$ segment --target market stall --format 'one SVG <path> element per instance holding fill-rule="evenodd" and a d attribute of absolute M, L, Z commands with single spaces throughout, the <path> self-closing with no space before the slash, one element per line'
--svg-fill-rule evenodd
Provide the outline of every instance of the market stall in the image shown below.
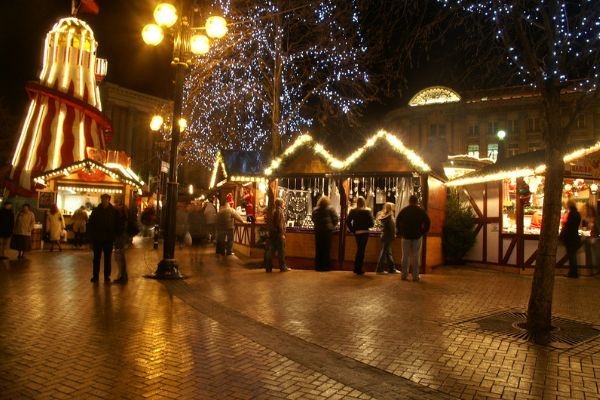
<path fill-rule="evenodd" d="M 535 264 L 540 231 L 543 222 L 544 180 L 544 150 L 499 159 L 495 164 L 447 182 L 447 186 L 461 188 L 463 197 L 469 200 L 477 215 L 478 220 L 476 245 L 467 255 L 467 261 L 499 266 L 524 272 L 531 271 Z M 593 145 L 567 149 L 564 156 L 565 168 L 562 197 L 564 205 L 568 199 L 574 200 L 584 220 L 598 205 L 598 188 L 600 184 L 600 142 Z M 591 274 L 597 266 L 593 256 L 598 242 L 584 223 L 579 231 L 583 239 L 578 258 L 582 274 Z M 564 246 L 559 246 L 557 256 L 557 267 L 566 267 L 568 263 Z"/>
<path fill-rule="evenodd" d="M 339 214 L 342 208 L 342 194 L 340 168 L 344 165 L 321 145 L 310 136 L 305 134 L 300 136 L 283 152 L 281 156 L 273 160 L 264 173 L 270 178 L 271 188 L 276 195 L 284 200 L 288 225 L 286 232 L 286 258 L 291 266 L 306 268 L 314 268 L 314 260 L 315 248 L 313 224 L 311 218 L 312 211 L 321 195 L 329 196 L 332 206 Z M 332 267 L 336 268 L 335 262 L 339 257 L 339 228 L 333 234 L 330 258 L 335 261 Z"/>
<path fill-rule="evenodd" d="M 266 172 L 268 176 L 277 178 L 277 194 L 286 201 L 288 223 L 286 253 L 291 265 L 312 267 L 314 255 L 314 237 L 310 215 L 319 197 L 323 194 L 328 195 L 332 201 L 332 205 L 340 215 L 340 227 L 345 226 L 345 218 L 352 204 L 359 195 L 367 198 L 367 204 L 375 213 L 380 210 L 385 202 L 393 202 L 398 210 L 408 204 L 408 197 L 412 194 L 417 194 L 432 220 L 431 230 L 423 245 L 422 268 L 425 272 L 442 263 L 441 248 L 441 230 L 445 205 L 445 191 L 442 178 L 435 172 L 413 151 L 409 149 L 394 135 L 380 131 L 344 160 L 340 160 L 307 135 L 300 136 Z M 354 240 L 349 240 L 350 234 L 344 229 L 338 229 L 334 234 L 331 258 L 336 261 L 333 268 L 351 270 L 355 251 Z M 369 240 L 365 260 L 368 269 L 373 270 L 379 253 L 380 226 L 372 229 L 373 240 Z M 393 253 L 399 262 L 401 254 L 400 240 L 396 240 Z"/>
<path fill-rule="evenodd" d="M 267 190 L 268 180 L 264 174 L 266 159 L 264 153 L 257 151 L 220 150 L 216 156 L 209 186 L 209 197 L 215 195 L 217 209 L 224 202 L 229 202 L 232 207 L 236 209 L 238 213 L 247 219 L 248 224 L 236 224 L 234 232 L 234 251 L 249 256 L 254 256 L 262 253 L 263 247 L 260 242 L 261 230 L 263 230 L 268 202 Z"/>
<path fill-rule="evenodd" d="M 89 149 L 88 155 L 92 157 L 46 172 L 35 177 L 34 181 L 39 188 L 38 195 L 37 208 L 41 210 L 48 209 L 52 204 L 56 204 L 63 214 L 66 225 L 69 225 L 72 214 L 83 205 L 89 213 L 100 202 L 100 194 L 109 193 L 113 204 L 124 204 L 128 207 L 135 206 L 132 202 L 134 196 L 144 184 L 129 167 L 130 159 L 125 153 L 116 151 L 100 152 Z"/>

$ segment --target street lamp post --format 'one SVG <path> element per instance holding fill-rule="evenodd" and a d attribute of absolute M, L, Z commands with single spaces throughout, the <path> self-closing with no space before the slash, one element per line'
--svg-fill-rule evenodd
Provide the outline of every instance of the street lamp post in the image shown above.
<path fill-rule="evenodd" d="M 172 64 L 175 69 L 175 77 L 173 97 L 174 104 L 172 121 L 180 121 L 182 115 L 184 82 L 186 72 L 192 60 L 193 55 L 206 54 L 209 49 L 209 40 L 207 36 L 199 34 L 198 30 L 204 30 L 209 37 L 217 38 L 222 37 L 227 33 L 226 21 L 221 17 L 212 16 L 208 18 L 204 27 L 196 28 L 190 25 L 190 20 L 186 14 L 179 19 L 176 7 L 168 3 L 161 3 L 154 9 L 154 17 L 157 24 L 148 24 L 143 28 L 142 35 L 145 42 L 150 45 L 158 45 L 164 37 L 163 29 L 169 29 L 173 39 L 173 51 Z M 171 136 L 165 219 L 164 224 L 163 258 L 159 263 L 154 274 L 148 277 L 159 279 L 182 279 L 175 256 L 176 213 L 178 193 L 177 168 L 178 148 L 182 129 L 180 123 L 171 123 Z M 180 10 L 186 12 L 185 1 L 180 1 Z M 196 13 L 196 7 L 193 7 L 192 13 Z"/>
<path fill-rule="evenodd" d="M 497 131 L 498 145 L 498 149 L 497 160 L 500 160 L 506 157 L 505 141 L 506 135 L 506 131 L 502 130 Z"/>

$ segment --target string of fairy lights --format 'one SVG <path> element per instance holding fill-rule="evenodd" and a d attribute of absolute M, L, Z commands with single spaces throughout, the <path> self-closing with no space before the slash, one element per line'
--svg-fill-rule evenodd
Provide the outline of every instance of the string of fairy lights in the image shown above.
<path fill-rule="evenodd" d="M 496 26 L 496 38 L 508 44 L 508 61 L 517 68 L 517 72 L 527 84 L 536 84 L 535 74 L 540 74 L 543 81 L 556 80 L 561 83 L 576 82 L 575 88 L 587 92 L 597 90 L 600 76 L 599 57 L 600 39 L 600 8 L 597 0 L 587 0 L 571 2 L 565 0 L 555 1 L 512 2 L 491 0 L 468 1 L 460 0 L 438 0 L 438 3 L 448 7 L 456 6 L 470 13 L 481 15 L 491 20 Z M 539 59 L 539 67 L 531 71 L 524 59 L 524 50 L 519 42 L 514 21 L 515 16 L 519 16 L 524 28 L 535 38 L 544 38 L 551 37 L 550 50 L 546 45 L 531 46 L 531 49 Z M 552 31 L 547 33 L 548 27 Z"/>
<path fill-rule="evenodd" d="M 368 75 L 361 67 L 361 58 L 366 51 L 361 32 L 357 1 L 318 0 L 296 7 L 285 9 L 276 1 L 264 1 L 259 4 L 250 4 L 243 10 L 233 8 L 231 0 L 216 0 L 213 8 L 222 10 L 230 25 L 236 26 L 229 35 L 216 44 L 207 57 L 207 61 L 192 66 L 185 84 L 184 93 L 185 113 L 190 125 L 180 145 L 189 161 L 210 165 L 219 148 L 242 148 L 246 150 L 260 150 L 269 144 L 275 128 L 284 145 L 290 143 L 299 133 L 315 126 L 316 113 L 313 109 L 315 103 L 323 104 L 340 114 L 348 116 L 364 103 L 356 91 L 345 90 L 345 86 L 368 82 Z"/>

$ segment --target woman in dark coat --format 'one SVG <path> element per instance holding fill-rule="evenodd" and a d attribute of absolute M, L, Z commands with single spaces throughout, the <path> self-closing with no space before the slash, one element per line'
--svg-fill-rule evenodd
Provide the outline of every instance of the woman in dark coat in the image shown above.
<path fill-rule="evenodd" d="M 326 196 L 322 196 L 317 203 L 317 205 L 312 213 L 312 220 L 314 224 L 315 236 L 315 269 L 318 271 L 331 271 L 331 266 L 330 251 L 332 234 L 336 227 L 339 221 L 339 217 L 333 208 L 331 207 L 329 198 Z"/>
<path fill-rule="evenodd" d="M 374 218 L 371 209 L 367 208 L 365 200 L 361 195 L 357 199 L 356 207 L 349 212 L 347 219 L 347 226 L 350 232 L 354 233 L 357 248 L 354 263 L 354 273 L 358 275 L 364 274 L 363 267 L 365 250 L 366 248 L 369 236 L 369 228 L 374 227 Z"/>
<path fill-rule="evenodd" d="M 15 219 L 14 213 L 11 201 L 5 201 L 2 206 L 0 210 L 0 259 L 5 259 L 7 258 L 5 254 L 6 249 L 9 245 L 11 236 L 13 232 Z"/>

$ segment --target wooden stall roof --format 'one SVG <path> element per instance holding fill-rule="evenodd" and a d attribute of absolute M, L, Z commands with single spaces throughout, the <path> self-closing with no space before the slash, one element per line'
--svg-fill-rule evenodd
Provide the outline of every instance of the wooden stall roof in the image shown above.
<path fill-rule="evenodd" d="M 264 178 L 264 173 L 267 163 L 267 157 L 265 153 L 260 151 L 230 150 L 219 150 L 216 156 L 210 181 L 209 188 L 214 188 L 216 185 L 224 180 L 237 181 L 243 181 L 260 180 Z"/>
<path fill-rule="evenodd" d="M 98 181 L 107 176 L 115 181 L 130 185 L 136 189 L 139 189 L 145 184 L 133 171 L 118 164 L 103 164 L 91 159 L 86 159 L 46 172 L 35 177 L 34 182 L 39 185 L 46 186 L 48 180 L 60 177 L 68 177 L 77 173 L 80 181 Z"/>
<path fill-rule="evenodd" d="M 516 178 L 543 174 L 546 168 L 545 163 L 545 149 L 532 152 L 520 154 L 511 157 L 498 160 L 496 163 L 485 167 L 478 171 L 473 172 L 446 182 L 446 186 L 461 186 L 486 182 L 497 181 L 507 178 Z M 600 150 L 600 141 L 588 146 L 568 146 L 563 159 L 566 164 L 577 160 Z"/>
<path fill-rule="evenodd" d="M 302 176 L 336 174 L 385 174 L 410 173 L 415 172 L 432 174 L 440 180 L 444 180 L 439 174 L 433 173 L 429 165 L 418 155 L 412 150 L 406 147 L 399 138 L 385 131 L 381 130 L 366 141 L 364 145 L 353 152 L 345 159 L 339 159 L 335 157 L 322 145 L 318 143 L 309 135 L 302 135 L 279 157 L 272 161 L 271 165 L 265 172 L 267 176 Z"/>
<path fill-rule="evenodd" d="M 337 173 L 342 165 L 342 162 L 331 154 L 323 145 L 318 143 L 309 134 L 305 134 L 300 136 L 283 152 L 281 156 L 274 159 L 265 171 L 266 176 L 282 177 L 287 176 L 320 176 Z"/>

